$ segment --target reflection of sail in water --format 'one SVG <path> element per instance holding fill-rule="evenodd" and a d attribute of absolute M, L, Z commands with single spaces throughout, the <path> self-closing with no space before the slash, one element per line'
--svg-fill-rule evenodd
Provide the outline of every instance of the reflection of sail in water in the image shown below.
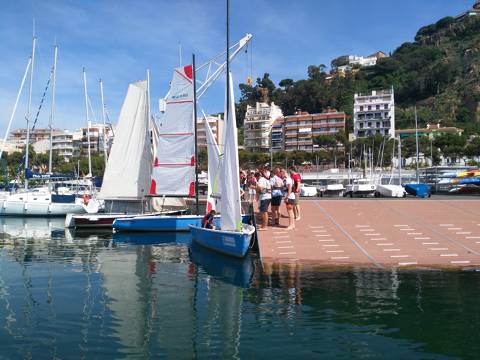
<path fill-rule="evenodd" d="M 208 275 L 197 283 L 197 292 L 195 297 L 196 319 L 196 333 L 197 353 L 206 354 L 215 351 L 215 354 L 224 359 L 239 358 L 239 353 L 241 330 L 241 326 L 243 295 L 243 289 L 224 282 L 216 278 Z M 219 344 L 219 349 L 209 349 L 210 339 L 215 339 L 215 342 Z M 206 346 L 206 349 L 198 349 L 198 346 Z"/>
<path fill-rule="evenodd" d="M 240 259 L 230 257 L 211 251 L 193 243 L 190 250 L 190 258 L 197 266 L 195 279 L 196 283 L 195 303 L 196 315 L 196 335 L 197 353 L 207 354 L 213 350 L 207 348 L 202 350 L 197 347 L 208 345 L 212 338 L 221 345 L 216 354 L 223 358 L 239 358 L 243 296 L 244 288 L 249 286 L 253 271 L 253 266 L 250 258 Z"/>
<path fill-rule="evenodd" d="M 394 313 L 398 310 L 396 305 L 399 304 L 398 289 L 400 285 L 400 281 L 398 277 L 398 273 L 396 269 L 392 269 L 389 271 L 374 271 L 367 269 L 355 269 L 353 273 L 355 280 L 355 284 L 356 302 L 362 312 L 380 312 L 385 313 L 390 312 Z"/>
<path fill-rule="evenodd" d="M 188 358 L 193 357 L 192 335 L 188 333 L 193 331 L 194 312 L 192 302 L 194 290 L 194 285 L 185 263 L 188 255 L 187 248 L 171 244 L 159 246 L 136 246 L 134 251 L 117 251 L 111 254 L 103 253 L 99 260 L 102 264 L 100 271 L 103 276 L 103 285 L 110 300 L 108 306 L 113 313 L 115 320 L 114 332 L 120 343 L 129 351 L 133 351 L 137 355 L 149 355 L 149 349 L 158 341 L 159 348 L 170 357 Z M 162 263 L 162 271 L 156 274 L 156 267 L 158 263 Z"/>

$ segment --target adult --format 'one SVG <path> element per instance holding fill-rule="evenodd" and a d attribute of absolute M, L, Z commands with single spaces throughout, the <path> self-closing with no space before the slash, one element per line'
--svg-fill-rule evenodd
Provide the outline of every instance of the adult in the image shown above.
<path fill-rule="evenodd" d="M 296 200 L 295 199 L 295 194 L 293 190 L 293 181 L 291 177 L 286 170 L 282 169 L 282 175 L 284 179 L 285 189 L 285 202 L 287 210 L 289 220 L 289 224 L 286 230 L 291 230 L 295 229 L 295 221 L 294 208 Z"/>
<path fill-rule="evenodd" d="M 301 189 L 301 178 L 300 173 L 297 172 L 295 168 L 292 168 L 290 172 L 293 183 L 293 191 L 295 195 L 296 202 L 294 208 L 294 210 L 295 220 L 299 220 L 301 219 L 300 214 L 300 205 L 299 205 Z"/>
<path fill-rule="evenodd" d="M 259 174 L 259 178 L 257 180 L 257 190 L 259 198 L 259 210 L 261 214 L 262 224 L 259 230 L 266 230 L 268 223 L 268 210 L 271 200 L 272 195 L 271 192 L 271 187 L 270 182 L 268 179 L 269 175 L 270 175 L 268 170 L 265 170 Z"/>
<path fill-rule="evenodd" d="M 272 221 L 273 225 L 280 226 L 280 207 L 282 202 L 284 185 L 283 180 L 281 176 L 280 169 L 277 168 L 273 173 L 273 176 L 271 176 L 270 181 L 272 192 L 271 208 L 272 212 Z"/>
<path fill-rule="evenodd" d="M 247 183 L 248 195 L 249 196 L 248 201 L 251 203 L 253 203 L 256 197 L 257 179 L 257 174 L 253 171 L 251 171 L 247 179 Z M 258 174 L 259 178 L 260 174 Z"/>

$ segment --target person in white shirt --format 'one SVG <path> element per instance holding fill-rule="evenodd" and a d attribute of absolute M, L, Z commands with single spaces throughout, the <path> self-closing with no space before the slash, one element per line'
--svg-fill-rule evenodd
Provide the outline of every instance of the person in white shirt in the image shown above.
<path fill-rule="evenodd" d="M 288 215 L 289 219 L 289 225 L 286 230 L 291 230 L 295 229 L 295 222 L 294 207 L 296 202 L 295 198 L 295 194 L 293 188 L 293 181 L 285 169 L 282 169 L 282 176 L 284 180 L 285 188 L 284 196 Z"/>
<path fill-rule="evenodd" d="M 270 181 L 272 192 L 271 208 L 272 212 L 272 221 L 273 225 L 280 226 L 280 206 L 282 201 L 283 195 L 283 189 L 284 187 L 283 180 L 281 177 L 280 169 L 277 168 L 275 171 L 273 176 L 271 176 Z"/>
<path fill-rule="evenodd" d="M 259 195 L 259 210 L 261 214 L 262 220 L 262 224 L 259 230 L 266 230 L 268 223 L 268 208 L 270 204 L 272 196 L 271 191 L 271 185 L 269 179 L 270 173 L 268 170 L 264 170 L 261 174 L 257 182 L 257 192 Z"/>

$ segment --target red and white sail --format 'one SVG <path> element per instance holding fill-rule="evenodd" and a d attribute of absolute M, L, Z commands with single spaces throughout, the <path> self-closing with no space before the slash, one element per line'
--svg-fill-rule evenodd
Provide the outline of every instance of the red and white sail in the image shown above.
<path fill-rule="evenodd" d="M 194 106 L 193 67 L 189 65 L 175 69 L 166 101 L 165 115 L 158 127 L 159 132 L 157 148 L 154 160 L 150 190 L 150 195 L 194 196 L 195 192 L 195 151 L 194 118 L 193 112 Z"/>

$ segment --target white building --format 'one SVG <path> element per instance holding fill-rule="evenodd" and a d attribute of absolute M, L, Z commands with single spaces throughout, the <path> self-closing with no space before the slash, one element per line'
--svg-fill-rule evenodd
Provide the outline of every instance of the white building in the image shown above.
<path fill-rule="evenodd" d="M 73 135 L 70 131 L 66 130 L 55 130 L 52 134 L 52 147 L 53 151 L 57 152 L 59 156 L 63 157 L 63 161 L 69 162 L 73 156 L 74 151 L 73 139 Z M 32 145 L 36 153 L 48 153 L 50 150 L 50 138 L 46 139 L 43 139 L 33 142 Z"/>
<path fill-rule="evenodd" d="M 389 90 L 372 91 L 371 94 L 354 94 L 354 134 L 355 138 L 359 138 L 366 137 L 378 134 L 391 138 L 395 136 L 395 111 L 394 92 L 393 87 Z"/>
<path fill-rule="evenodd" d="M 375 66 L 377 62 L 380 58 L 384 58 L 388 56 L 387 55 L 381 51 L 379 51 L 371 55 L 365 57 L 363 56 L 350 55 L 349 58 L 349 64 L 352 65 L 358 65 L 362 67 L 364 67 Z"/>
<path fill-rule="evenodd" d="M 257 102 L 255 107 L 247 106 L 244 125 L 244 144 L 246 149 L 252 151 L 266 152 L 270 151 L 270 139 L 272 126 L 275 120 L 283 116 L 283 114 L 280 108 L 272 102 L 270 105 L 265 102 Z"/>
<path fill-rule="evenodd" d="M 222 140 L 223 126 L 224 122 L 220 115 L 216 116 L 207 116 L 206 118 L 209 124 L 213 134 L 219 146 L 222 146 Z M 207 148 L 207 142 L 206 131 L 205 127 L 204 118 L 197 118 L 197 141 L 199 148 Z"/>
<path fill-rule="evenodd" d="M 86 154 L 88 151 L 88 137 L 90 137 L 90 146 L 91 154 L 94 155 L 102 154 L 104 147 L 104 141 L 107 145 L 107 147 L 110 146 L 114 136 L 114 128 L 109 125 L 104 126 L 103 124 L 91 124 L 89 128 L 85 127 L 78 129 L 72 134 L 74 142 L 81 142 L 79 149 L 81 154 Z M 103 138 L 105 133 L 105 141 Z"/>
<path fill-rule="evenodd" d="M 25 140 L 11 140 L 11 139 L 4 142 L 3 139 L 0 139 L 0 148 L 3 149 L 3 153 L 10 154 L 14 153 L 15 152 L 23 152 L 25 149 Z"/>

